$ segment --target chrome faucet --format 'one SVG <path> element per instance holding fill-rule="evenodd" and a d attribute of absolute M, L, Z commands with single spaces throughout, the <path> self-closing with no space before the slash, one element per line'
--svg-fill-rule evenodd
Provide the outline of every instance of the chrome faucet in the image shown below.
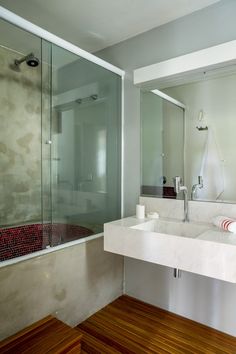
<path fill-rule="evenodd" d="M 184 193 L 184 222 L 188 222 L 189 221 L 188 210 L 188 191 L 186 186 L 182 185 L 182 180 L 180 176 L 177 176 L 173 178 L 174 185 L 174 189 L 176 193 L 177 194 L 179 194 L 182 190 Z"/>
<path fill-rule="evenodd" d="M 191 196 L 191 200 L 194 200 L 195 196 L 196 193 L 198 189 L 202 189 L 203 187 L 203 180 L 202 176 L 198 176 L 198 184 L 194 184 L 192 187 Z"/>

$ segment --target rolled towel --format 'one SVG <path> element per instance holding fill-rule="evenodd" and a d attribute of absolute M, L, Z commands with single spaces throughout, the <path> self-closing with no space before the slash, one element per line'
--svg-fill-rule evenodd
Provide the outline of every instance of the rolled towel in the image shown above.
<path fill-rule="evenodd" d="M 213 224 L 218 227 L 224 230 L 234 233 L 236 233 L 236 220 L 229 218 L 225 216 L 218 216 L 213 219 Z"/>

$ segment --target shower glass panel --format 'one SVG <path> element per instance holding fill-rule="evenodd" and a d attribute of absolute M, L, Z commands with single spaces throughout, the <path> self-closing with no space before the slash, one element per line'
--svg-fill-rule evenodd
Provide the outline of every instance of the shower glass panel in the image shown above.
<path fill-rule="evenodd" d="M 93 63 L 4 21 L 0 20 L 0 174 L 0 261 L 22 256 L 67 242 L 91 236 L 102 232 L 104 222 L 120 218 L 121 204 L 121 77 Z"/>
<path fill-rule="evenodd" d="M 43 249 L 48 243 L 43 237 L 42 231 L 41 196 L 41 81 L 41 39 L 6 22 L 1 20 L 0 25 L 0 124 L 0 261 L 20 256 Z M 39 65 L 32 66 L 31 58 L 36 58 Z"/>
<path fill-rule="evenodd" d="M 103 68 L 57 46 L 53 44 L 51 49 L 52 77 L 52 102 L 51 125 L 51 175 L 52 233 L 51 246 L 103 232 L 103 223 L 120 217 L 120 182 L 121 178 L 120 163 L 120 133 L 120 102 L 121 80 L 119 76 Z"/>
<path fill-rule="evenodd" d="M 183 109 L 151 92 L 141 91 L 141 133 L 142 155 L 142 172 L 141 195 L 150 195 L 175 199 L 176 195 L 174 191 L 173 180 L 173 176 L 180 176 L 184 179 L 184 161 L 183 157 L 184 147 L 184 111 Z M 177 198 L 183 197 L 180 193 Z"/>

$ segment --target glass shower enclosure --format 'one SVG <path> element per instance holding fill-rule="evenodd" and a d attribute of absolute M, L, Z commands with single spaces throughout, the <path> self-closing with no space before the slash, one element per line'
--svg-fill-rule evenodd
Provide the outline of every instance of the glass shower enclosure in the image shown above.
<path fill-rule="evenodd" d="M 121 99 L 122 79 L 120 75 L 35 35 L 0 19 L 0 77 L 0 201 L 0 261 L 25 255 L 40 250 L 102 233 L 104 222 L 120 218 L 121 214 Z"/>

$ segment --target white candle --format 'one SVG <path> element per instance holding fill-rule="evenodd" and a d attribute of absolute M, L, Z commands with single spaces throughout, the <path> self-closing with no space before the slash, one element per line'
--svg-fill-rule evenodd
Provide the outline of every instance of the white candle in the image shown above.
<path fill-rule="evenodd" d="M 145 206 L 143 205 L 137 204 L 136 207 L 136 218 L 140 219 L 144 219 L 145 217 Z"/>

